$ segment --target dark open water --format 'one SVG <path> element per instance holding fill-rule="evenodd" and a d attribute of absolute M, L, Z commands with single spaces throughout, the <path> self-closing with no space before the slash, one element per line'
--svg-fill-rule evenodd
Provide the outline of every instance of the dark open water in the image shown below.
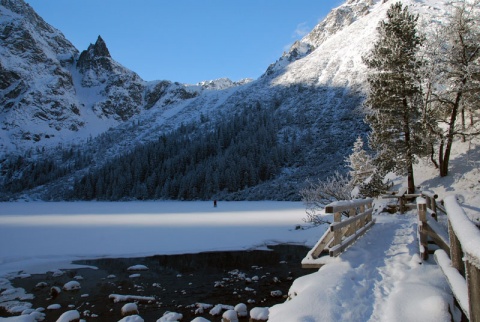
<path fill-rule="evenodd" d="M 44 307 L 57 303 L 63 307 L 59 310 L 46 310 L 46 321 L 55 321 L 63 312 L 76 308 L 87 321 L 93 320 L 102 321 L 117 321 L 122 318 L 121 309 L 126 302 L 114 303 L 108 296 L 112 294 L 133 295 L 147 297 L 155 297 L 154 301 L 138 303 L 139 313 L 146 321 L 157 321 L 167 310 L 183 314 L 183 321 L 190 321 L 197 316 L 202 316 L 211 321 L 219 321 L 222 317 L 209 315 L 210 309 L 206 309 L 204 313 L 195 315 L 195 303 L 202 303 L 214 305 L 221 304 L 234 306 L 240 303 L 245 303 L 250 311 L 254 307 L 268 307 L 284 302 L 293 279 L 312 272 L 301 268 L 301 260 L 309 250 L 306 246 L 294 245 L 269 246 L 270 251 L 264 250 L 221 252 L 208 252 L 195 254 L 167 255 L 139 258 L 98 259 L 80 261 L 75 263 L 98 267 L 97 270 L 87 268 L 68 270 L 61 276 L 54 276 L 51 272 L 11 281 L 15 287 L 21 287 L 36 297 L 32 300 L 27 300 L 33 304 L 33 308 Z M 51 286 L 62 286 L 66 283 L 73 280 L 75 276 L 81 276 L 81 289 L 73 292 L 63 291 L 53 299 L 50 293 Z M 126 269 L 134 265 L 146 265 L 149 269 L 145 271 L 132 272 Z M 284 295 L 280 297 L 271 297 L 271 291 L 280 291 Z M 44 281 L 48 286 L 41 288 L 35 285 Z M 91 314 L 99 316 L 92 320 Z M 141 274 L 132 278 L 131 274 Z M 0 312 L 0 316 L 7 315 Z"/>

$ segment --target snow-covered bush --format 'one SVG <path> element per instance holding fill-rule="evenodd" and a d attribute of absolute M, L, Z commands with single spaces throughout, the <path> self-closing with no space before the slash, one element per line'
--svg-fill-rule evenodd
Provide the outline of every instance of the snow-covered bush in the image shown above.
<path fill-rule="evenodd" d="M 324 208 L 328 204 L 335 201 L 346 200 L 352 200 L 352 191 L 354 187 L 348 174 L 346 175 L 335 171 L 334 175 L 322 181 L 320 180 L 314 183 L 309 182 L 309 186 L 301 190 L 300 194 L 306 207 L 307 218 L 303 219 L 308 223 L 312 223 L 315 225 L 319 225 L 327 222 L 318 215 Z"/>

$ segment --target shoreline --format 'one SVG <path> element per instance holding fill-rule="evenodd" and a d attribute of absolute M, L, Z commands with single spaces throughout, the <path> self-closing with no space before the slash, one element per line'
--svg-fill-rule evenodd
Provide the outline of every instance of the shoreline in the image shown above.
<path fill-rule="evenodd" d="M 12 286 L 25 289 L 26 294 L 33 294 L 32 304 L 30 308 L 47 307 L 52 304 L 60 304 L 61 310 L 45 310 L 49 320 L 57 317 L 67 309 L 79 309 L 82 317 L 95 316 L 111 319 L 121 319 L 121 306 L 129 302 L 113 302 L 109 298 L 112 294 L 154 297 L 154 301 L 150 300 L 143 303 L 137 299 L 140 316 L 148 320 L 160 318 L 167 311 L 176 311 L 184 316 L 184 321 L 199 316 L 209 319 L 218 319 L 209 313 L 211 309 L 220 304 L 234 306 L 240 303 L 246 304 L 248 308 L 269 306 L 283 302 L 294 278 L 311 273 L 301 268 L 300 261 L 308 250 L 307 246 L 280 244 L 266 247 L 270 250 L 253 250 L 219 251 L 131 258 L 108 258 L 86 259 L 71 263 L 77 265 L 85 265 L 89 267 L 53 271 L 45 274 L 26 274 L 11 280 Z M 82 288 L 73 292 L 63 291 L 54 299 L 50 294 L 51 287 L 62 287 L 64 283 L 77 279 Z M 205 304 L 204 314 L 193 314 L 198 309 L 199 302 Z M 127 268 L 144 265 L 148 270 L 131 271 Z"/>

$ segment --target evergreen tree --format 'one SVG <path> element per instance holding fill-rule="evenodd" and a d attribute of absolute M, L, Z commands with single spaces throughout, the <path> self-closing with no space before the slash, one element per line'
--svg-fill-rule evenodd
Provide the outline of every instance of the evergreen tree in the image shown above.
<path fill-rule="evenodd" d="M 350 175 L 352 182 L 353 186 L 358 186 L 364 183 L 366 179 L 372 175 L 375 170 L 372 159 L 368 153 L 364 149 L 364 144 L 363 139 L 359 136 L 354 144 L 352 152 L 345 160 L 347 165 L 350 169 Z"/>
<path fill-rule="evenodd" d="M 363 59 L 369 70 L 368 78 L 369 91 L 365 106 L 369 108 L 366 119 L 371 128 L 369 143 L 372 149 L 376 151 L 375 162 L 380 171 L 386 173 L 392 171 L 408 177 L 408 193 L 413 193 L 415 189 L 413 167 L 415 156 L 422 152 L 421 143 L 422 131 L 421 114 L 422 93 L 419 79 L 417 53 L 422 41 L 416 30 L 418 16 L 410 14 L 408 8 L 397 2 L 388 9 L 386 21 L 382 21 L 377 29 L 379 33 L 379 38 L 369 56 Z"/>

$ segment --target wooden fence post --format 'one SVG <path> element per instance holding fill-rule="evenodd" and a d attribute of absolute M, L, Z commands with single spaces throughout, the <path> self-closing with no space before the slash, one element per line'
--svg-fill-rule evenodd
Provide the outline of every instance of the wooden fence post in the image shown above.
<path fill-rule="evenodd" d="M 418 213 L 419 224 L 421 225 L 419 232 L 419 239 L 420 245 L 424 248 L 422 253 L 421 251 L 421 255 L 423 260 L 429 259 L 428 258 L 428 242 L 427 235 L 425 232 L 425 230 L 427 226 L 427 216 L 426 218 L 427 211 L 427 205 L 425 202 L 421 202 L 417 201 L 417 205 Z"/>
<path fill-rule="evenodd" d="M 437 212 L 436 202 L 435 198 L 430 198 L 430 208 L 432 211 L 432 217 L 436 220 L 434 221 L 438 221 L 438 217 Z"/>
<path fill-rule="evenodd" d="M 372 222 L 373 216 L 373 209 L 372 212 L 367 216 L 366 221 L 370 222 L 371 220 Z M 371 202 L 367 204 L 367 209 L 373 208 L 373 203 Z"/>
<path fill-rule="evenodd" d="M 359 228 L 359 224 L 360 224 L 357 220 L 357 222 L 349 227 L 347 233 L 346 232 L 346 237 L 350 236 L 354 234 L 355 234 L 356 230 L 360 229 Z M 356 208 L 351 208 L 349 212 L 349 218 L 355 217 L 357 214 Z"/>
<path fill-rule="evenodd" d="M 478 267 L 467 258 L 466 264 L 467 274 L 468 297 L 469 299 L 469 313 L 471 322 L 480 322 L 480 268 Z"/>
<path fill-rule="evenodd" d="M 335 246 L 340 244 L 342 240 L 342 234 L 341 230 L 335 230 L 334 233 L 333 245 L 331 246 Z M 341 222 L 341 212 L 336 212 L 334 215 L 334 223 L 338 223 Z"/>
<path fill-rule="evenodd" d="M 460 242 L 452 228 L 450 220 L 448 220 L 448 227 L 450 243 L 450 256 L 451 262 L 453 267 L 458 270 L 463 277 L 465 277 L 465 265 L 463 261 L 463 251 Z"/>
<path fill-rule="evenodd" d="M 366 216 L 365 219 L 362 220 L 357 222 L 357 225 L 356 230 L 358 230 L 366 224 Z M 359 208 L 359 212 L 360 214 L 364 213 L 366 208 L 365 209 L 365 205 L 361 205 Z"/>

